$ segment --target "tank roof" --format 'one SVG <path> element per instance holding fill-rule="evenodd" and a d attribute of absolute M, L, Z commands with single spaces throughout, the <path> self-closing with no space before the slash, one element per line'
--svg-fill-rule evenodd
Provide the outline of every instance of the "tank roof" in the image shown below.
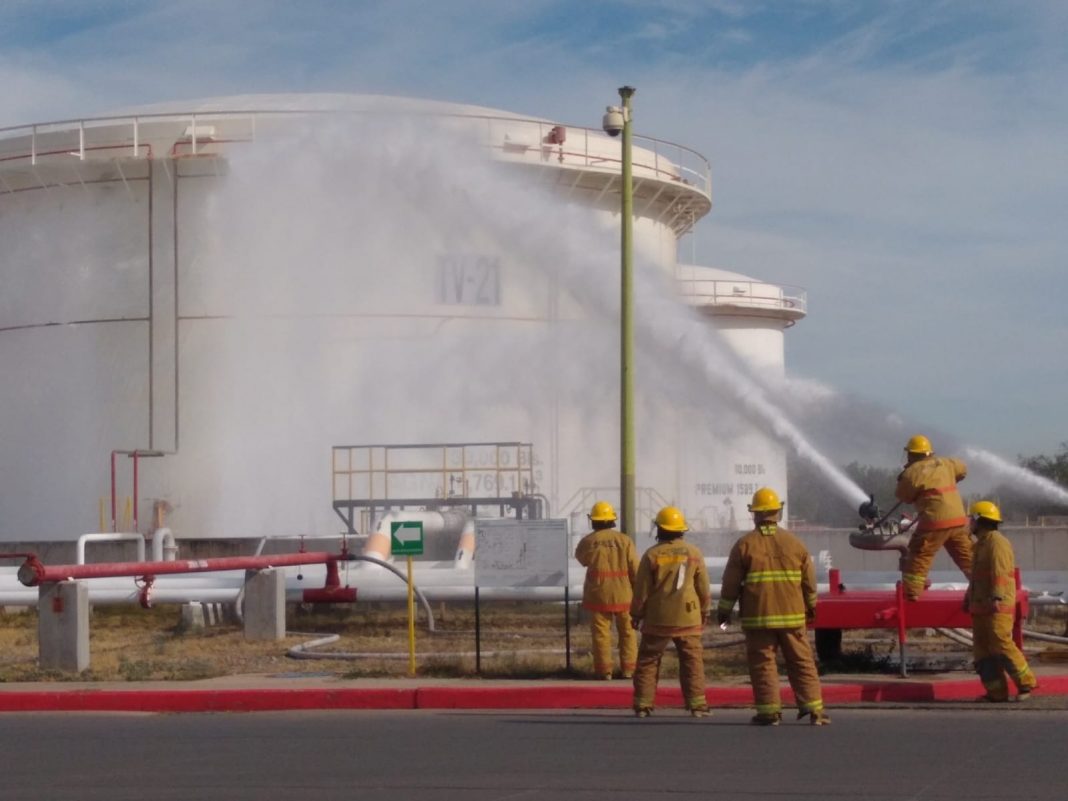
<path fill-rule="evenodd" d="M 467 116 L 489 116 L 500 118 L 550 121 L 542 118 L 476 105 L 392 95 L 336 93 L 252 93 L 147 104 L 111 110 L 101 116 L 125 116 L 143 114 L 253 112 L 280 112 L 380 111 L 396 113 L 422 113 Z"/>

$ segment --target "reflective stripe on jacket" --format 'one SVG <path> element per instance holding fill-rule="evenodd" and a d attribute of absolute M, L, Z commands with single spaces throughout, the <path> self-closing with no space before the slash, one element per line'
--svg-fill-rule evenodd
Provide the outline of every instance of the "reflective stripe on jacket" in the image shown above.
<path fill-rule="evenodd" d="M 591 532 L 581 539 L 574 554 L 579 563 L 587 568 L 584 582 L 582 606 L 588 610 L 603 612 L 628 612 L 633 595 L 632 587 L 636 574 L 638 561 L 635 547 L 631 538 L 613 528 Z"/>
<path fill-rule="evenodd" d="M 1014 572 L 1015 568 L 1013 548 L 1007 538 L 996 530 L 980 530 L 973 552 L 972 575 L 967 591 L 970 612 L 974 616 L 1015 613 L 1016 588 Z"/>
<path fill-rule="evenodd" d="M 899 476 L 895 493 L 898 500 L 914 505 L 918 514 L 917 532 L 945 529 L 966 525 L 968 521 L 962 500 L 956 484 L 967 476 L 967 466 L 959 459 L 932 455 L 916 461 L 906 466 Z"/>
<path fill-rule="evenodd" d="M 800 628 L 806 624 L 806 614 L 815 610 L 817 600 L 814 564 L 804 544 L 791 532 L 772 523 L 760 527 L 739 539 L 732 548 L 724 571 L 719 606 L 720 611 L 730 612 L 739 600 L 741 625 L 746 629 L 783 628 Z"/>
<path fill-rule="evenodd" d="M 668 636 L 700 633 L 703 628 L 702 618 L 710 612 L 711 594 L 708 574 L 703 555 L 697 547 L 679 538 L 659 543 L 647 550 L 640 561 L 634 588 L 634 597 L 631 607 L 631 615 L 642 620 L 642 633 Z"/>

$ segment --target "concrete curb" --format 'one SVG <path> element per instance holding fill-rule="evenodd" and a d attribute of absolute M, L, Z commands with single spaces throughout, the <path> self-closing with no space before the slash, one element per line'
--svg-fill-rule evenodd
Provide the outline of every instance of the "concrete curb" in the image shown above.
<path fill-rule="evenodd" d="M 520 686 L 421 686 L 402 688 L 302 688 L 168 689 L 94 690 L 90 689 L 11 691 L 0 690 L 0 712 L 76 711 L 137 712 L 248 712 L 309 710 L 492 709 L 630 709 L 632 688 L 627 684 L 612 686 L 551 685 L 547 682 Z M 830 705 L 858 703 L 915 703 L 972 700 L 983 692 L 976 678 L 964 680 L 908 681 L 871 680 L 837 684 L 824 682 L 823 698 Z M 711 707 L 749 707 L 753 701 L 749 686 L 711 687 L 706 694 Z M 1040 676 L 1040 687 L 1035 696 L 1068 695 L 1068 675 Z M 678 687 L 663 687 L 657 694 L 658 707 L 683 707 L 682 698 Z M 790 705 L 794 699 L 789 689 L 783 689 L 784 703 Z"/>

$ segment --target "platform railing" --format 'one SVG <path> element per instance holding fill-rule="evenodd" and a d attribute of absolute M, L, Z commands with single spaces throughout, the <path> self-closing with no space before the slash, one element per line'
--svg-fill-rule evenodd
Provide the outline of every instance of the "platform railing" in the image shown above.
<path fill-rule="evenodd" d="M 754 281 L 727 279 L 700 279 L 680 278 L 677 283 L 680 295 L 693 305 L 708 306 L 731 305 L 792 312 L 803 316 L 807 311 L 807 292 L 799 287 Z"/>
<path fill-rule="evenodd" d="M 206 147 L 226 142 L 255 140 L 259 120 L 308 117 L 354 117 L 366 115 L 428 116 L 449 121 L 475 121 L 482 129 L 485 144 L 506 160 L 529 159 L 566 166 L 618 172 L 621 162 L 618 141 L 605 136 L 599 129 L 554 123 L 546 120 L 486 114 L 397 109 L 343 109 L 279 110 L 262 109 L 146 113 L 77 118 L 0 128 L 0 169 L 6 164 L 25 162 L 34 167 L 47 157 L 84 161 L 93 157 L 122 158 L 152 158 L 156 156 L 147 144 L 163 127 L 178 128 L 171 157 L 203 155 Z M 645 177 L 677 183 L 711 198 L 711 169 L 708 160 L 692 148 L 653 137 L 634 135 L 633 164 L 635 180 Z"/>

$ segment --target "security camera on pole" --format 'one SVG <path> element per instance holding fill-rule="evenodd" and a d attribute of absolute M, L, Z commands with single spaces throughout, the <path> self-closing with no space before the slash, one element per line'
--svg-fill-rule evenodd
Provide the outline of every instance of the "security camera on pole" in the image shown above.
<path fill-rule="evenodd" d="M 628 85 L 618 89 L 623 106 L 609 106 L 603 118 L 603 129 L 610 137 L 622 134 L 621 205 L 621 461 L 620 505 L 622 514 L 621 529 L 634 536 L 637 523 L 635 519 L 635 479 L 633 369 L 634 346 L 633 339 L 633 313 L 634 309 L 632 253 L 633 223 L 632 166 L 631 100 L 636 90 Z"/>

